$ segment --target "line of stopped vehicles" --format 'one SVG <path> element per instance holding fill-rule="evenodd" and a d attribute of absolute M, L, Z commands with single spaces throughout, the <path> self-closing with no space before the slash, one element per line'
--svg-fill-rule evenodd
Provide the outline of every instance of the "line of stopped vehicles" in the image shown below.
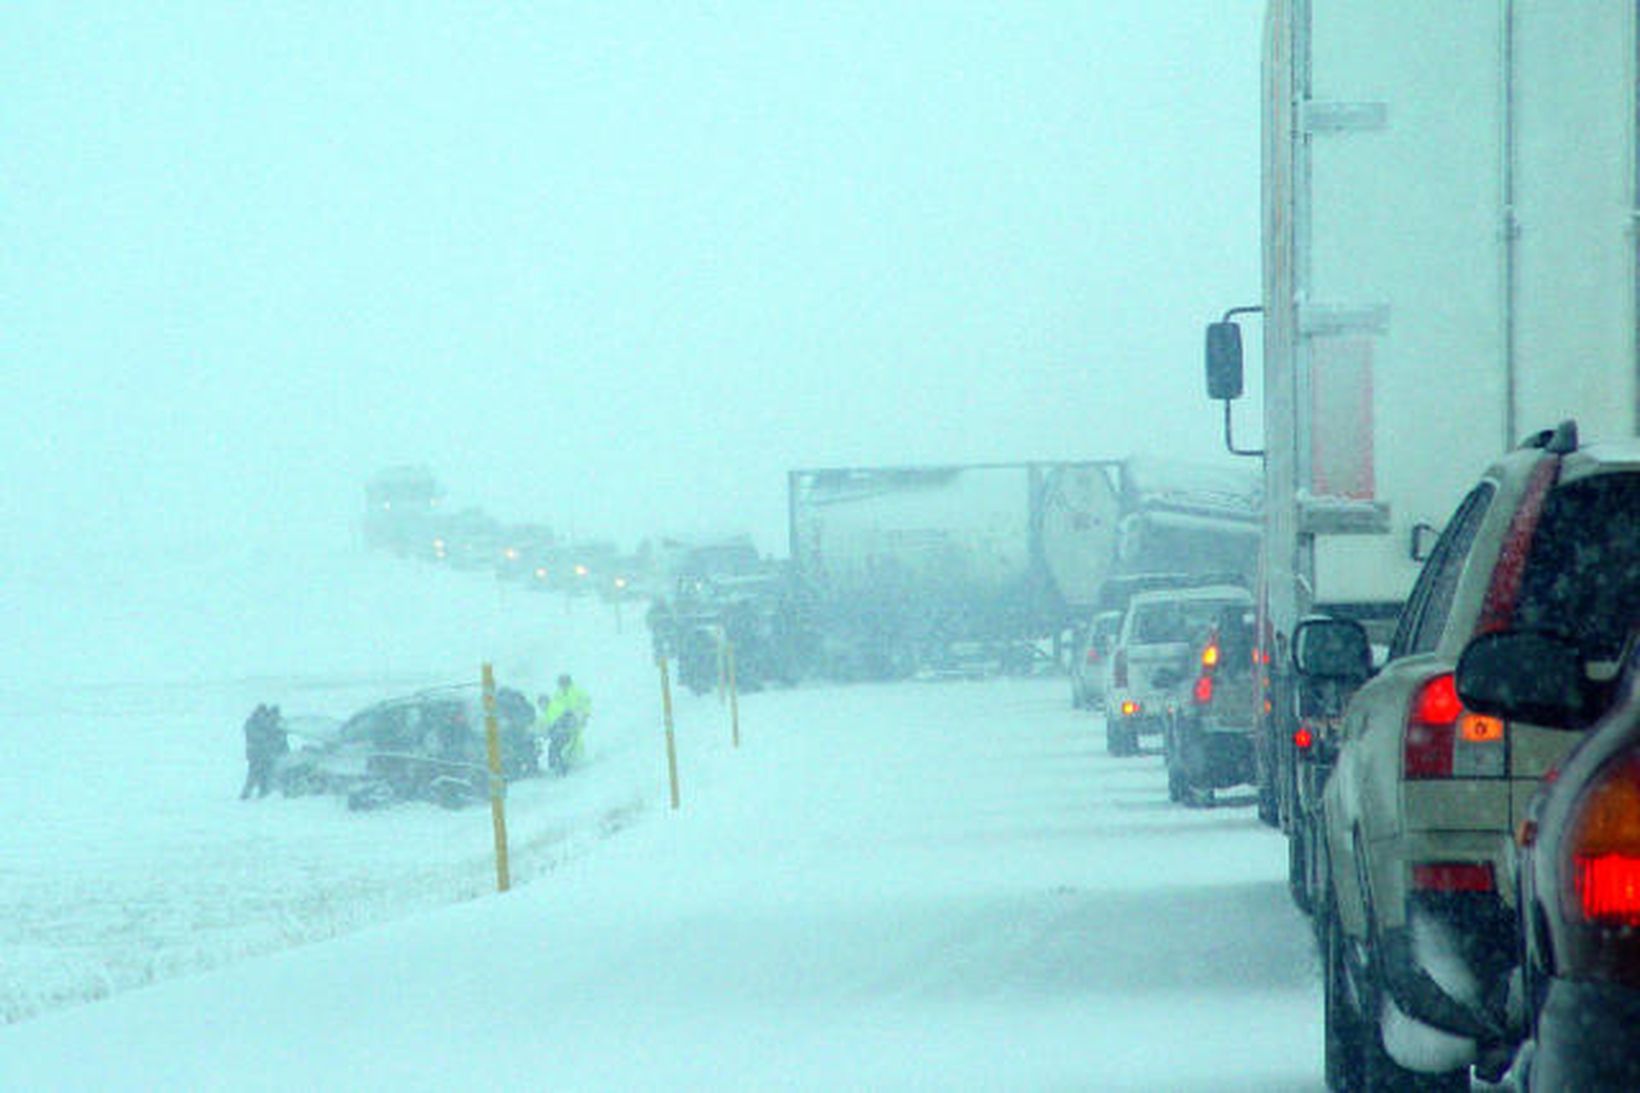
<path fill-rule="evenodd" d="M 1291 897 L 1312 921 L 1323 969 L 1326 1070 L 1330 1089 L 1467 1090 L 1473 1073 L 1538 1089 L 1640 1089 L 1640 604 L 1640 443 L 1583 444 L 1570 421 L 1533 437 L 1487 469 L 1440 533 L 1386 642 L 1357 619 L 1315 613 L 1280 635 L 1245 586 L 1196 583 L 1136 591 L 1122 609 L 1097 612 L 1082 627 L 1069 664 L 1072 705 L 1103 712 L 1108 754 L 1134 756 L 1146 738 L 1160 745 L 1170 799 L 1202 807 L 1228 786 L 1252 786 L 1261 820 L 1287 830 Z M 1293 716 L 1279 716 L 1275 703 L 1291 700 Z"/>

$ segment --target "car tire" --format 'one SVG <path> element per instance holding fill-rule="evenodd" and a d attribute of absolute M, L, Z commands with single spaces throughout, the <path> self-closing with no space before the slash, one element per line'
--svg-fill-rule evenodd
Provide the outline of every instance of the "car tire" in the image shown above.
<path fill-rule="evenodd" d="M 1294 829 L 1288 836 L 1288 884 L 1290 897 L 1297 908 L 1306 915 L 1314 913 L 1315 909 L 1310 887 L 1308 864 L 1311 851 L 1310 842 L 1312 834 L 1301 819 L 1294 825 Z"/>
<path fill-rule="evenodd" d="M 1257 817 L 1263 824 L 1273 827 L 1279 827 L 1280 823 L 1279 814 L 1279 807 L 1274 788 L 1261 778 L 1257 787 Z"/>
<path fill-rule="evenodd" d="M 1399 1065 L 1384 1048 L 1378 1016 L 1381 1008 L 1382 988 L 1374 979 L 1371 960 L 1357 975 L 1349 966 L 1345 938 L 1334 902 L 1328 902 L 1319 924 L 1323 960 L 1324 998 L 1324 1067 L 1327 1088 L 1335 1093 L 1466 1093 L 1470 1088 L 1469 1069 L 1436 1074 L 1413 1071 Z"/>
<path fill-rule="evenodd" d="M 1137 733 L 1124 728 L 1118 723 L 1107 720 L 1106 729 L 1106 739 L 1107 753 L 1113 757 L 1126 757 L 1135 754 L 1137 750 Z"/>
<path fill-rule="evenodd" d="M 1354 1093 L 1365 1089 L 1365 1073 L 1362 1047 L 1367 1029 L 1351 993 L 1344 949 L 1345 944 L 1336 909 L 1330 905 L 1322 912 L 1318 925 L 1323 971 L 1324 1038 L 1324 1071 L 1326 1088 L 1334 1093 Z"/>

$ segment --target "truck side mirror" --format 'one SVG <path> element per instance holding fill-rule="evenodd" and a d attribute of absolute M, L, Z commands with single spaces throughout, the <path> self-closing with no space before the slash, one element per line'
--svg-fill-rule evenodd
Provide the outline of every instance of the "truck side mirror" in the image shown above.
<path fill-rule="evenodd" d="M 1316 680 L 1361 682 L 1372 674 L 1372 654 L 1370 640 L 1364 627 L 1352 619 L 1318 618 L 1304 621 L 1295 629 L 1293 640 L 1293 663 L 1299 674 L 1308 679 Z"/>
<path fill-rule="evenodd" d="M 1206 378 L 1209 397 L 1216 400 L 1237 400 L 1244 394 L 1243 356 L 1240 325 L 1228 321 L 1209 324 L 1206 329 Z"/>
<path fill-rule="evenodd" d="M 1590 684 L 1586 676 L 1581 651 L 1574 643 L 1553 635 L 1529 631 L 1501 631 L 1478 636 L 1462 651 L 1455 671 L 1456 688 L 1464 706 L 1476 712 L 1551 728 L 1581 729 L 1594 720 Z"/>

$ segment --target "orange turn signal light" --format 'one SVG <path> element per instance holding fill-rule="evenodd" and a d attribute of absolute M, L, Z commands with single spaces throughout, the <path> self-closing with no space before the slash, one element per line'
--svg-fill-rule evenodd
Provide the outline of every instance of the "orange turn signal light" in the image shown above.
<path fill-rule="evenodd" d="M 1505 722 L 1499 718 L 1465 711 L 1459 719 L 1459 734 L 1461 739 L 1468 743 L 1486 743 L 1502 741 L 1505 734 Z"/>

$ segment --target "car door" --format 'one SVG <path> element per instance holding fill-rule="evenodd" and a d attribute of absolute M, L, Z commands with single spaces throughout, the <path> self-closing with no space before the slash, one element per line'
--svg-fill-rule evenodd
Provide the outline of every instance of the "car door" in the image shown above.
<path fill-rule="evenodd" d="M 1451 668 L 1439 660 L 1435 651 L 1452 610 L 1456 589 L 1469 553 L 1490 509 L 1496 487 L 1485 481 L 1464 498 L 1436 544 L 1407 601 L 1382 670 L 1359 689 L 1346 705 L 1340 756 L 1324 790 L 1327 836 L 1333 862 L 1338 863 L 1333 879 L 1340 894 L 1340 908 L 1352 933 L 1365 929 L 1360 910 L 1364 896 L 1357 884 L 1369 868 L 1396 868 L 1400 863 L 1357 861 L 1375 841 L 1400 834 L 1403 828 L 1402 767 L 1404 731 L 1413 694 L 1426 680 Z M 1398 913 L 1392 901 L 1389 913 Z"/>

